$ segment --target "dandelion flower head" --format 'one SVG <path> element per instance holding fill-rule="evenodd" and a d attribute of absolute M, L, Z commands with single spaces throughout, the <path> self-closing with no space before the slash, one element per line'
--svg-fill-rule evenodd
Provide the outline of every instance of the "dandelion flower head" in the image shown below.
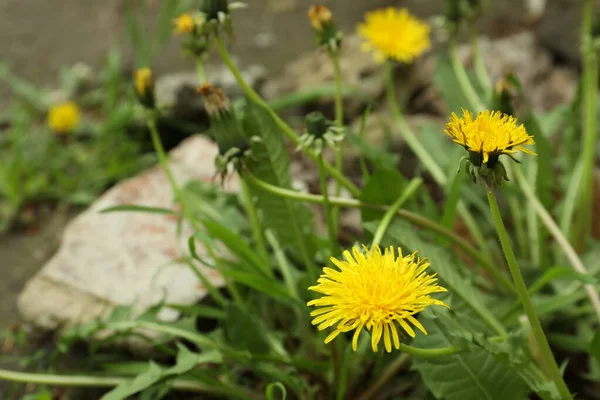
<path fill-rule="evenodd" d="M 394 59 L 401 62 L 409 63 L 426 51 L 431 47 L 429 26 L 412 15 L 405 9 L 397 9 L 390 7 L 373 11 L 366 14 L 365 22 L 358 25 L 358 34 L 366 40 L 362 46 L 363 51 L 372 51 L 376 61 L 381 63 L 389 59 Z"/>
<path fill-rule="evenodd" d="M 48 114 L 47 124 L 54 132 L 62 134 L 70 132 L 79 124 L 80 118 L 80 109 L 73 101 L 68 101 L 51 107 Z"/>
<path fill-rule="evenodd" d="M 342 332 L 354 331 L 352 346 L 356 351 L 360 333 L 364 328 L 370 331 L 372 348 L 375 353 L 382 338 L 387 352 L 391 352 L 393 343 L 394 348 L 400 349 L 399 327 L 411 337 L 416 336 L 411 324 L 426 335 L 426 330 L 414 315 L 432 305 L 448 306 L 443 302 L 430 297 L 432 293 L 445 292 L 445 288 L 437 285 L 436 274 L 429 275 L 425 272 L 429 265 L 428 259 L 418 259 L 415 253 L 403 257 L 400 247 L 397 258 L 393 247 L 387 248 L 383 253 L 377 245 L 369 251 L 364 245 L 365 254 L 354 247 L 352 254 L 348 251 L 344 252 L 345 262 L 331 257 L 331 260 L 339 270 L 325 267 L 317 285 L 308 289 L 325 295 L 321 298 L 310 301 L 307 305 L 319 307 L 311 312 L 313 318 L 312 325 L 318 325 L 319 330 L 334 327 L 334 331 L 324 340 L 327 344 Z"/>
<path fill-rule="evenodd" d="M 522 145 L 535 144 L 534 138 L 528 134 L 523 124 L 518 125 L 515 117 L 496 111 L 488 110 L 478 113 L 475 119 L 469 110 L 462 109 L 463 117 L 459 117 L 453 112 L 446 126 L 445 133 L 452 138 L 454 142 L 463 146 L 470 152 L 482 155 L 482 164 L 484 164 L 497 159 L 500 154 L 512 154 L 518 151 L 535 155 L 535 153 Z"/>

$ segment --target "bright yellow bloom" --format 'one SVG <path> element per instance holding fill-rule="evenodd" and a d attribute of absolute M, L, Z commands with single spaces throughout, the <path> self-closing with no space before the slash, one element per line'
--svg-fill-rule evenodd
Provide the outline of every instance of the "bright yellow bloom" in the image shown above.
<path fill-rule="evenodd" d="M 431 47 L 429 35 L 430 27 L 425 23 L 413 16 L 405 9 L 398 10 L 392 7 L 376 10 L 366 14 L 366 21 L 358 25 L 358 33 L 367 41 L 362 44 L 363 51 L 373 51 L 375 60 L 381 63 L 391 58 L 401 62 L 409 63 Z"/>
<path fill-rule="evenodd" d="M 147 95 L 147 92 L 151 87 L 153 83 L 152 80 L 152 71 L 148 68 L 140 68 L 135 71 L 134 76 L 134 82 L 136 91 L 141 98 Z"/>
<path fill-rule="evenodd" d="M 313 27 L 318 31 L 322 30 L 324 24 L 331 22 L 332 18 L 332 14 L 329 8 L 320 4 L 318 4 L 313 6 L 309 9 L 308 16 L 310 20 Z"/>
<path fill-rule="evenodd" d="M 196 22 L 190 13 L 183 13 L 178 17 L 173 20 L 175 26 L 174 31 L 175 34 L 181 34 L 192 33 L 196 26 Z"/>
<path fill-rule="evenodd" d="M 308 302 L 309 306 L 323 307 L 310 312 L 314 318 L 312 322 L 320 331 L 336 325 L 335 330 L 325 339 L 325 343 L 330 343 L 339 333 L 355 330 L 351 346 L 356 350 L 359 336 L 363 328 L 370 331 L 372 348 L 375 353 L 382 337 L 386 351 L 391 353 L 392 343 L 397 350 L 401 346 L 397 327 L 402 328 L 409 336 L 414 337 L 415 333 L 409 322 L 426 335 L 425 329 L 414 315 L 431 305 L 440 305 L 448 307 L 444 302 L 431 298 L 430 293 L 445 292 L 445 288 L 437 285 L 436 275 L 427 275 L 425 271 L 429 265 L 428 259 L 418 259 L 415 253 L 403 257 L 400 247 L 396 258 L 393 247 L 387 248 L 383 254 L 378 246 L 374 246 L 370 252 L 363 245 L 366 255 L 354 247 L 353 255 L 348 251 L 344 252 L 345 262 L 334 258 L 330 260 L 340 269 L 324 268 L 316 286 L 312 286 L 308 289 L 326 295 Z"/>
<path fill-rule="evenodd" d="M 454 142 L 464 146 L 468 151 L 481 155 L 483 164 L 487 163 L 490 158 L 495 159 L 502 154 L 512 154 L 518 151 L 535 155 L 535 153 L 522 145 L 535 144 L 534 138 L 527 133 L 524 125 L 518 125 L 515 117 L 496 111 L 487 110 L 477 114 L 476 119 L 468 110 L 462 109 L 464 117 L 460 118 L 453 112 L 446 126 L 445 133 L 452 138 Z"/>
<path fill-rule="evenodd" d="M 51 107 L 48 114 L 47 123 L 51 130 L 57 133 L 62 134 L 70 132 L 79 124 L 80 118 L 80 109 L 74 102 L 68 101 L 61 104 Z"/>

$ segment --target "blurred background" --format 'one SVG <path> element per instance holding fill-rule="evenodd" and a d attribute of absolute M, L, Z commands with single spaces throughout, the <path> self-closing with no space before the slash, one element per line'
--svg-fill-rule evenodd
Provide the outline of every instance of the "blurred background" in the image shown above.
<path fill-rule="evenodd" d="M 79 62 L 98 67 L 105 63 L 108 51 L 116 47 L 123 51 L 126 65 L 133 66 L 133 52 L 127 36 L 126 17 L 127 7 L 141 0 L 108 0 L 100 2 L 84 2 L 76 0 L 61 0 L 57 2 L 38 0 L 3 0 L 0 4 L 0 59 L 7 62 L 19 76 L 37 85 L 51 86 L 62 68 Z M 236 43 L 233 51 L 244 65 L 258 64 L 266 68 L 269 73 L 278 73 L 285 67 L 285 62 L 306 51 L 314 49 L 314 38 L 306 17 L 307 8 L 315 2 L 308 0 L 248 0 L 248 9 L 236 15 Z M 495 37 L 526 29 L 532 29 L 540 41 L 561 61 L 575 63 L 578 57 L 578 29 L 581 2 L 572 0 L 490 0 L 481 25 L 484 33 Z M 336 20 L 344 32 L 352 32 L 366 10 L 388 5 L 406 7 L 418 16 L 425 17 L 442 14 L 444 5 L 444 0 L 403 0 L 398 1 L 380 0 L 358 1 L 331 0 L 321 2 L 333 10 Z M 192 67 L 191 60 L 182 58 L 178 40 L 174 38 L 168 41 L 158 57 L 151 64 L 158 74 Z M 141 21 L 150 31 L 157 26 L 161 0 L 146 0 L 145 14 Z M 10 97 L 7 87 L 0 82 L 0 105 L 5 104 Z"/>

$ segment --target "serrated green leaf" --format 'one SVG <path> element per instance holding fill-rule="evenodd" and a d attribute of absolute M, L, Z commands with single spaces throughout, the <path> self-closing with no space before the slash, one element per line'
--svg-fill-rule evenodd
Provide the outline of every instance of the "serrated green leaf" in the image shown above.
<path fill-rule="evenodd" d="M 149 364 L 148 369 L 143 373 L 134 378 L 131 382 L 125 382 L 119 385 L 109 392 L 104 395 L 100 400 L 124 400 L 133 395 L 149 387 L 157 382 L 161 379 L 163 371 L 159 365 L 151 361 Z"/>
<path fill-rule="evenodd" d="M 246 350 L 255 353 L 267 353 L 270 347 L 265 337 L 265 329 L 260 320 L 257 319 L 255 315 L 241 309 L 236 304 L 231 303 L 228 308 L 226 317 L 223 328 L 226 339 L 231 347 L 238 350 Z"/>
<path fill-rule="evenodd" d="M 186 374 L 198 365 L 205 363 L 221 363 L 223 360 L 220 352 L 213 350 L 201 353 L 196 353 L 192 352 L 183 345 L 177 344 L 178 352 L 175 364 L 169 368 L 163 368 L 151 361 L 146 371 L 140 374 L 131 381 L 122 383 L 103 396 L 100 400 L 123 400 L 152 386 L 164 380 L 180 376 Z"/>
<path fill-rule="evenodd" d="M 360 149 L 360 153 L 368 159 L 372 163 L 375 168 L 392 169 L 396 168 L 399 160 L 399 156 L 388 152 L 365 139 L 353 133 L 354 132 L 346 132 L 346 137 L 350 143 Z"/>
<path fill-rule="evenodd" d="M 255 143 L 252 147 L 252 156 L 247 160 L 246 165 L 250 172 L 263 181 L 287 189 L 291 189 L 291 179 L 289 173 L 289 156 L 283 139 L 284 135 L 270 115 L 263 108 L 249 101 L 244 117 L 243 126 L 247 136 L 261 138 L 260 143 Z M 302 204 L 279 197 L 261 190 L 254 190 L 253 193 L 257 200 L 256 204 L 266 228 L 272 229 L 282 246 L 297 247 L 306 245 L 298 242 L 298 236 L 311 237 L 313 229 L 311 215 L 307 208 Z"/>
<path fill-rule="evenodd" d="M 447 336 L 464 340 L 471 349 L 483 349 L 509 370 L 517 374 L 527 386 L 544 400 L 559 400 L 560 396 L 554 384 L 544 379 L 540 380 L 541 375 L 536 363 L 531 357 L 528 348 L 530 346 L 528 332 L 525 328 L 512 332 L 503 338 L 495 337 L 490 337 L 480 332 L 473 319 L 472 313 L 465 309 L 463 301 L 453 302 L 450 310 L 441 308 L 428 310 L 425 314 L 434 315 Z"/>
<path fill-rule="evenodd" d="M 390 205 L 395 202 L 402 193 L 406 184 L 406 180 L 396 169 L 376 168 L 364 186 L 358 199 L 363 203 L 378 204 L 383 204 Z M 379 219 L 384 215 L 384 211 L 378 211 L 363 209 L 361 212 L 362 221 L 367 222 Z"/>
<path fill-rule="evenodd" d="M 203 223 L 209 234 L 214 238 L 218 239 L 223 242 L 231 252 L 233 254 L 238 257 L 239 260 L 243 262 L 243 265 L 258 273 L 268 276 L 270 275 L 270 267 L 263 262 L 243 239 L 243 238 L 222 225 L 208 220 L 204 220 Z"/>
<path fill-rule="evenodd" d="M 274 299 L 289 305 L 294 300 L 291 294 L 287 290 L 285 286 L 276 280 L 264 277 L 264 275 L 259 275 L 253 272 L 241 271 L 235 268 L 222 268 L 221 271 L 224 276 L 232 279 L 241 284 L 261 292 Z M 223 262 L 224 265 L 227 264 Z"/>
<path fill-rule="evenodd" d="M 476 348 L 471 351 L 447 357 L 425 359 L 416 357 L 413 361 L 413 368 L 420 373 L 427 388 L 440 400 L 516 400 L 528 398 L 528 390 L 521 378 L 514 372 L 507 368 L 492 355 L 485 350 Z M 425 348 L 436 348 L 452 346 L 461 341 L 449 333 L 440 319 L 421 319 L 429 335 L 418 335 L 413 342 L 416 347 Z"/>
<path fill-rule="evenodd" d="M 433 77 L 434 86 L 439 90 L 451 111 L 453 112 L 460 113 L 462 107 L 469 103 L 463 92 L 454 72 L 449 56 L 443 52 L 435 56 L 435 67 Z"/>

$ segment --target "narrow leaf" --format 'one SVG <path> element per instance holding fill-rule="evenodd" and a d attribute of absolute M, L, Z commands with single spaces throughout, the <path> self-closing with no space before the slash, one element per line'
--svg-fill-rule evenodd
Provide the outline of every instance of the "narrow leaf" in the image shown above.
<path fill-rule="evenodd" d="M 179 215 L 175 210 L 165 208 L 134 205 L 119 205 L 102 209 L 98 213 L 126 212 L 134 212 L 149 213 L 167 215 Z"/>

